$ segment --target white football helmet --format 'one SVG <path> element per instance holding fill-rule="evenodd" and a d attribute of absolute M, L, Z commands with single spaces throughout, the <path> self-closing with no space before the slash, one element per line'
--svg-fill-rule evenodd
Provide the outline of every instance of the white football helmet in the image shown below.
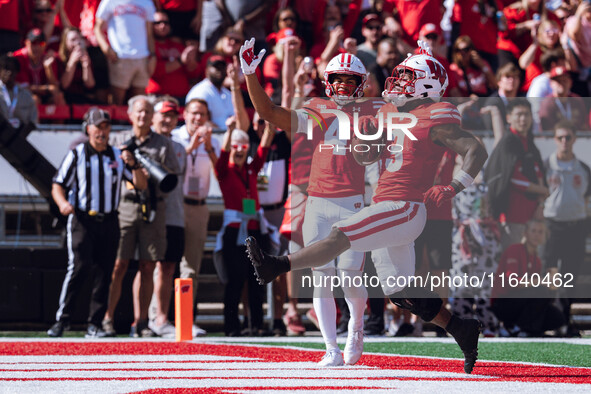
<path fill-rule="evenodd" d="M 368 75 L 366 69 L 361 60 L 354 55 L 347 53 L 343 53 L 333 57 L 325 69 L 324 74 L 324 78 L 325 92 L 328 97 L 332 97 L 337 104 L 343 105 L 358 97 L 362 97 L 364 88 L 365 88 Z M 338 74 L 344 74 L 359 77 L 357 85 L 355 85 L 355 89 L 351 95 L 340 95 L 334 91 L 332 84 L 332 77 Z"/>
<path fill-rule="evenodd" d="M 419 40 L 418 44 L 420 48 L 419 53 L 414 55 L 409 54 L 407 58 L 396 67 L 394 69 L 391 77 L 387 78 L 385 85 L 385 90 L 381 93 L 384 99 L 391 102 L 395 105 L 400 106 L 410 101 L 422 98 L 430 98 L 438 102 L 445 92 L 448 85 L 448 76 L 444 67 L 436 58 L 432 56 L 431 48 L 424 42 Z"/>

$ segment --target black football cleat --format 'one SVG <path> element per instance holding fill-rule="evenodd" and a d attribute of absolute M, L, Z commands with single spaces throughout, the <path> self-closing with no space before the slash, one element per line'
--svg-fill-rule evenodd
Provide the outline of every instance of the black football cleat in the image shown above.
<path fill-rule="evenodd" d="M 253 266 L 257 280 L 260 285 L 264 285 L 271 282 L 280 275 L 289 271 L 290 270 L 288 256 L 272 256 L 262 251 L 254 237 L 250 236 L 246 240 L 247 254 Z"/>
<path fill-rule="evenodd" d="M 453 337 L 460 347 L 464 355 L 464 372 L 470 375 L 478 358 L 478 341 L 482 325 L 477 319 L 461 319 L 462 323 L 457 332 L 454 333 Z"/>

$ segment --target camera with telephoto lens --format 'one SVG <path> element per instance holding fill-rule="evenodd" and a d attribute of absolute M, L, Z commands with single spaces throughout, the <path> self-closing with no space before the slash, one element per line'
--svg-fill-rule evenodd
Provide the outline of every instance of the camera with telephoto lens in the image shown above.
<path fill-rule="evenodd" d="M 139 164 L 149 172 L 149 181 L 153 182 L 163 193 L 167 193 L 173 190 L 176 186 L 178 182 L 178 176 L 167 171 L 158 163 L 141 152 L 135 142 L 134 138 L 132 138 L 123 144 L 123 150 L 130 150 Z"/>

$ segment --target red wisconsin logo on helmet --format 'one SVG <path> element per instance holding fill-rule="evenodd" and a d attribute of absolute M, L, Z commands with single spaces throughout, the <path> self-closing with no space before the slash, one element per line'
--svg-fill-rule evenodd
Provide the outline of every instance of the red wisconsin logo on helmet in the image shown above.
<path fill-rule="evenodd" d="M 446 77 L 446 72 L 443 67 L 439 62 L 430 60 L 426 60 L 426 64 L 427 64 L 433 77 L 439 81 L 441 85 L 443 85 L 445 81 Z"/>

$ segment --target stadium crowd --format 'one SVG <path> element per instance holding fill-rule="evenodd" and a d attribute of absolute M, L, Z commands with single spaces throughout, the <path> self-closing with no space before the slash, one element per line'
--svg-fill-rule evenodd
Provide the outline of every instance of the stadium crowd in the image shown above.
<path fill-rule="evenodd" d="M 494 131 L 496 148 L 490 153 L 488 172 L 501 174 L 502 182 L 488 186 L 486 173 L 450 204 L 428 210 L 431 232 L 417 250 L 417 264 L 427 270 L 462 273 L 502 267 L 511 272 L 510 262 L 531 257 L 537 271 L 542 272 L 542 260 L 549 270 L 576 272 L 583 262 L 591 179 L 590 168 L 572 153 L 577 134 L 590 132 L 589 102 L 582 100 L 591 93 L 591 2 L 578 0 L 417 0 L 7 0 L 0 3 L 0 112 L 17 128 L 44 118 L 36 106 L 92 105 L 108 109 L 129 102 L 130 123 L 145 122 L 143 134 L 148 133 L 154 113 L 160 114 L 151 129 L 158 131 L 165 113 L 174 118 L 173 129 L 181 114 L 186 125 L 162 134 L 185 147 L 181 165 L 180 195 L 175 225 L 164 219 L 164 200 L 172 196 L 154 195 L 158 221 L 167 232 L 168 242 L 184 248 L 184 256 L 168 253 L 162 244 L 145 256 L 133 301 L 137 305 L 133 335 L 170 335 L 175 330 L 166 319 L 168 297 L 162 297 L 161 289 L 170 293 L 170 283 L 162 286 L 162 274 L 169 283 L 172 273 L 164 262 L 181 263 L 181 274 L 194 279 L 199 274 L 209 213 L 206 204 L 210 168 L 216 171 L 226 206 L 220 262 L 215 264 L 225 289 L 226 335 L 271 335 L 300 334 L 305 330 L 293 302 L 297 296 L 283 278 L 273 283 L 273 295 L 279 306 L 290 299 L 288 311 L 275 310 L 271 330 L 262 327 L 262 295 L 249 288 L 248 305 L 251 313 L 240 328 L 236 311 L 243 284 L 253 276 L 232 266 L 244 247 L 236 244 L 243 231 L 264 235 L 268 223 L 280 227 L 291 177 L 291 202 L 307 189 L 302 169 L 289 171 L 289 139 L 260 119 L 253 107 L 237 57 L 245 39 L 256 38 L 255 54 L 266 48 L 267 55 L 255 74 L 273 103 L 291 108 L 299 97 L 324 96 L 323 74 L 333 56 L 345 53 L 356 54 L 369 72 L 365 97 L 379 97 L 394 67 L 417 49 L 417 38 L 428 43 L 450 78 L 446 95 L 459 106 L 464 129 Z M 541 335 L 545 328 L 559 328 L 545 321 L 534 327 L 523 327 L 524 318 L 513 314 L 499 325 L 490 288 L 473 295 L 451 288 L 450 309 L 463 316 L 477 315 L 485 325 L 485 335 Z M 95 315 L 91 320 L 93 336 L 113 335 L 113 314 L 126 264 L 135 252 L 121 240 L 110 293 L 97 310 L 109 310 L 101 328 Z M 366 328 L 366 334 L 411 335 L 420 331 L 420 323 L 400 313 L 392 321 L 384 322 L 384 302 L 370 307 L 378 322 Z M 551 157 L 541 157 L 532 137 L 542 131 L 552 132 L 557 146 Z M 158 321 L 147 323 L 147 299 L 154 286 L 152 276 L 157 262 Z M 445 154 L 435 178 L 436 184 L 448 184 L 458 158 Z M 570 298 L 562 296 L 560 320 L 561 334 L 579 335 L 569 320 Z M 122 206 L 141 204 L 139 194 L 124 189 Z M 210 134 L 215 131 L 229 130 L 221 150 Z M 137 100 L 144 102 L 143 115 L 133 118 Z M 185 244 L 171 240 L 171 227 L 185 230 L 175 233 Z M 341 302 L 343 330 L 347 328 L 346 304 Z M 67 321 L 49 333 L 61 337 Z M 557 249 L 566 241 L 573 243 L 567 254 Z M 441 235 L 437 244 L 428 245 L 433 233 Z M 291 149 L 305 149 L 294 136 Z M 538 315 L 549 309 L 549 302 L 540 304 Z M 243 166 L 247 152 L 255 160 Z M 206 334 L 195 324 L 194 335 Z M 273 128 L 271 136 L 263 136 L 264 129 Z M 543 235 L 527 233 L 533 227 Z M 252 179 L 250 165 L 259 176 Z M 531 103 L 518 97 L 533 97 Z"/>

